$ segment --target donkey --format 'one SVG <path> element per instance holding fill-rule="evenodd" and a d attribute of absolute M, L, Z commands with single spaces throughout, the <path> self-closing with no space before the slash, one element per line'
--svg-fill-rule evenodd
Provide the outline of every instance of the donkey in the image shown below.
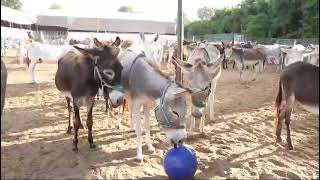
<path fill-rule="evenodd" d="M 2 117 L 3 107 L 4 109 L 5 98 L 7 78 L 7 69 L 3 61 L 2 60 L 1 58 L 1 115 Z"/>
<path fill-rule="evenodd" d="M 123 103 L 122 93 L 121 93 L 118 87 L 121 81 L 121 73 L 123 68 L 117 57 L 120 49 L 110 46 L 102 46 L 98 48 L 89 49 L 85 49 L 75 46 L 73 47 L 80 52 L 70 51 L 58 60 L 58 68 L 55 77 L 55 82 L 57 89 L 63 93 L 66 97 L 69 115 L 69 124 L 67 132 L 70 133 L 71 129 L 70 122 L 72 111 L 70 104 L 72 102 L 74 113 L 74 119 L 73 124 L 75 132 L 73 142 L 74 146 L 73 151 L 78 151 L 78 130 L 83 128 L 80 118 L 79 111 L 80 107 L 84 105 L 87 106 L 87 119 L 86 123 L 88 130 L 88 140 L 90 144 L 90 148 L 95 148 L 92 135 L 92 128 L 93 122 L 92 117 L 92 113 L 95 100 L 94 99 L 97 94 L 99 88 L 110 92 L 110 97 L 111 103 L 115 108 Z M 95 38 L 95 43 L 100 45 L 101 43 Z"/>
<path fill-rule="evenodd" d="M 161 67 L 163 52 L 163 47 L 159 44 L 157 44 L 158 38 L 159 40 L 159 36 L 157 33 L 156 35 L 153 39 L 149 40 L 146 39 L 144 33 L 140 33 L 140 36 L 142 44 L 142 51 L 145 55 L 147 58 L 152 60 L 154 64 L 156 64 L 160 67 Z"/>
<path fill-rule="evenodd" d="M 214 105 L 214 96 L 216 85 L 221 74 L 222 68 L 221 64 L 224 56 L 221 56 L 219 50 L 213 45 L 209 44 L 207 45 L 201 44 L 195 48 L 186 62 L 176 59 L 177 65 L 181 67 L 185 78 L 184 86 L 192 90 L 191 103 L 192 101 L 192 111 L 191 113 L 193 117 L 191 122 L 190 129 L 191 133 L 195 126 L 195 118 L 201 118 L 198 130 L 204 134 L 204 119 L 203 115 L 205 108 L 209 111 L 209 119 L 214 119 L 213 103 Z M 209 106 L 207 108 L 205 103 L 208 101 Z"/>
<path fill-rule="evenodd" d="M 152 145 L 150 137 L 150 108 L 154 107 L 154 102 L 156 106 L 154 110 L 156 119 L 166 133 L 168 140 L 175 144 L 182 143 L 184 138 L 186 138 L 185 123 L 185 117 L 187 112 L 186 99 L 186 95 L 190 94 L 190 91 L 181 87 L 168 77 L 161 73 L 157 65 L 153 64 L 145 55 L 136 53 L 131 51 L 125 51 L 119 58 L 123 66 L 122 77 L 121 76 L 122 85 L 130 97 L 131 103 L 129 104 L 132 121 L 135 122 L 135 132 L 137 136 L 136 147 L 137 145 L 137 154 L 136 159 L 141 162 L 143 162 L 143 158 L 141 144 L 141 129 L 140 108 L 143 107 L 145 119 L 146 142 L 149 151 L 156 151 Z"/>
<path fill-rule="evenodd" d="M 287 129 L 287 147 L 292 151 L 293 147 L 291 140 L 290 131 L 290 124 L 293 107 L 296 101 L 297 101 L 302 105 L 304 109 L 314 114 L 319 115 L 319 67 L 313 65 L 308 63 L 302 62 L 295 62 L 282 71 L 280 75 L 279 88 L 277 97 L 275 102 L 276 114 L 275 122 L 277 142 L 282 142 L 281 135 L 282 122 L 285 117 L 285 122 Z"/>
<path fill-rule="evenodd" d="M 230 59 L 234 59 L 237 65 L 240 72 L 240 81 L 242 81 L 242 75 L 243 69 L 245 66 L 252 65 L 254 66 L 259 65 L 259 69 L 257 67 L 255 70 L 254 79 L 253 77 L 252 81 L 256 80 L 256 76 L 259 70 L 260 71 L 261 73 L 264 68 L 266 60 L 266 56 L 261 49 L 257 49 L 237 48 L 232 48 L 232 52 L 229 58 Z"/>

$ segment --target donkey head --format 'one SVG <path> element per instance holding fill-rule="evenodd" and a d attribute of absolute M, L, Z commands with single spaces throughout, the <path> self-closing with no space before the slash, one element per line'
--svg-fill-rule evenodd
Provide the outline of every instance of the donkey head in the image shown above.
<path fill-rule="evenodd" d="M 210 93 L 211 83 L 215 78 L 218 78 L 221 72 L 221 63 L 223 59 L 223 56 L 220 56 L 219 50 L 213 45 L 200 44 L 199 46 L 195 48 L 186 62 L 180 61 L 182 60 L 177 60 L 177 64 L 182 68 L 185 79 L 184 87 L 185 86 L 192 91 L 192 103 L 196 109 L 201 109 L 205 106 L 205 102 L 207 98 Z M 202 116 L 202 113 L 199 114 Z M 199 117 L 199 115 L 196 116 Z"/>
<path fill-rule="evenodd" d="M 159 40 L 159 36 L 157 33 L 153 39 L 146 40 L 144 33 L 140 33 L 140 37 L 142 42 L 142 50 L 146 57 L 147 57 L 154 61 L 159 61 L 161 57 L 160 56 L 161 46 L 157 44 L 158 38 Z"/>
<path fill-rule="evenodd" d="M 225 43 L 221 41 L 223 47 L 225 51 L 225 58 L 229 60 L 230 57 L 232 52 L 232 47 L 234 46 L 234 42 L 233 41 L 228 43 Z"/>
<path fill-rule="evenodd" d="M 97 47 L 92 49 L 82 48 L 74 46 L 79 52 L 88 57 L 94 61 L 94 67 L 95 65 L 94 71 L 96 75 L 95 78 L 98 82 L 107 87 L 108 92 L 110 97 L 111 103 L 114 107 L 121 105 L 123 101 L 123 94 L 120 87 L 122 70 L 123 68 L 117 57 L 120 51 L 120 49 L 116 47 L 111 45 L 107 45 L 103 44 L 95 38 L 94 40 Z M 118 42 L 116 40 L 114 43 Z"/>
<path fill-rule="evenodd" d="M 166 86 L 160 101 L 155 109 L 155 116 L 158 122 L 164 129 L 167 135 L 168 140 L 174 143 L 178 143 L 182 141 L 186 136 L 185 124 L 186 120 L 187 110 L 186 97 L 190 92 L 187 90 L 178 86 L 176 83 L 171 83 Z"/>

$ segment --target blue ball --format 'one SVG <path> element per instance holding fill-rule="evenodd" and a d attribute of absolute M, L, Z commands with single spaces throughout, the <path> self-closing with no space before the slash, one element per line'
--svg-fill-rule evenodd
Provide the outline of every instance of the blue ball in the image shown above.
<path fill-rule="evenodd" d="M 166 154 L 164 158 L 164 167 L 165 171 L 169 178 L 170 179 L 189 179 L 193 178 L 195 173 L 197 169 L 197 165 L 198 165 L 196 156 L 194 152 L 189 148 L 185 146 L 181 145 L 178 146 L 169 150 Z"/>

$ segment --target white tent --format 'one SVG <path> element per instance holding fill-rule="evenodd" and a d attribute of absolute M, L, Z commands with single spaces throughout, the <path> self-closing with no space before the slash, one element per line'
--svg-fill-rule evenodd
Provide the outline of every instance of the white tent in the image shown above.
<path fill-rule="evenodd" d="M 175 21 L 173 20 L 163 19 L 163 17 L 153 17 L 147 14 L 142 13 L 106 12 L 100 12 L 83 14 L 86 12 L 77 12 L 77 14 L 66 12 L 54 10 L 47 10 L 34 15 L 28 13 L 15 10 L 7 7 L 1 6 L 1 19 L 11 23 L 26 25 L 34 24 L 38 26 L 46 26 L 61 27 L 66 28 L 70 30 L 77 31 L 89 31 L 93 32 L 98 31 L 107 32 L 134 33 L 143 32 L 148 33 L 171 34 L 175 34 Z"/>
<path fill-rule="evenodd" d="M 34 15 L 24 12 L 19 11 L 3 6 L 1 6 L 1 20 L 7 21 L 7 22 L 19 24 L 24 25 L 30 25 L 36 23 L 37 19 L 38 18 Z"/>

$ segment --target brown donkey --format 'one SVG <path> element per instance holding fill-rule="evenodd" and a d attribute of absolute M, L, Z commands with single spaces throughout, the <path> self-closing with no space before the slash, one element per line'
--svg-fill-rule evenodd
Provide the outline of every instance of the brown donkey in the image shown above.
<path fill-rule="evenodd" d="M 121 79 L 122 66 L 117 57 L 120 50 L 113 46 L 103 46 L 96 38 L 95 41 L 99 48 L 85 49 L 74 46 L 78 51 L 70 51 L 58 60 L 58 69 L 55 78 L 55 82 L 57 89 L 65 95 L 67 101 L 69 116 L 69 121 L 68 132 L 71 132 L 70 120 L 72 116 L 72 108 L 74 111 L 74 119 L 73 123 L 75 132 L 74 137 L 74 151 L 78 150 L 77 143 L 78 145 L 78 130 L 83 128 L 80 118 L 79 110 L 82 105 L 87 106 L 87 119 L 86 123 L 88 130 L 88 140 L 90 144 L 90 148 L 94 148 L 95 146 L 92 135 L 92 124 L 93 126 L 92 114 L 94 103 L 94 99 L 97 94 L 99 88 L 101 88 L 105 91 L 110 91 L 109 96 L 112 106 L 117 107 L 123 103 L 122 93 L 118 90 L 122 87 L 115 87 L 120 85 Z M 69 105 L 72 101 L 73 108 Z"/>
<path fill-rule="evenodd" d="M 290 126 L 291 116 L 294 104 L 296 100 L 308 111 L 317 115 L 319 115 L 319 67 L 303 62 L 297 62 L 290 65 L 284 70 L 280 74 L 279 88 L 278 93 L 275 104 L 276 110 L 276 116 L 275 120 L 277 142 L 281 142 L 281 131 L 283 119 L 285 118 L 285 122 L 287 129 L 287 143 L 289 150 L 293 149 L 290 133 Z"/>

